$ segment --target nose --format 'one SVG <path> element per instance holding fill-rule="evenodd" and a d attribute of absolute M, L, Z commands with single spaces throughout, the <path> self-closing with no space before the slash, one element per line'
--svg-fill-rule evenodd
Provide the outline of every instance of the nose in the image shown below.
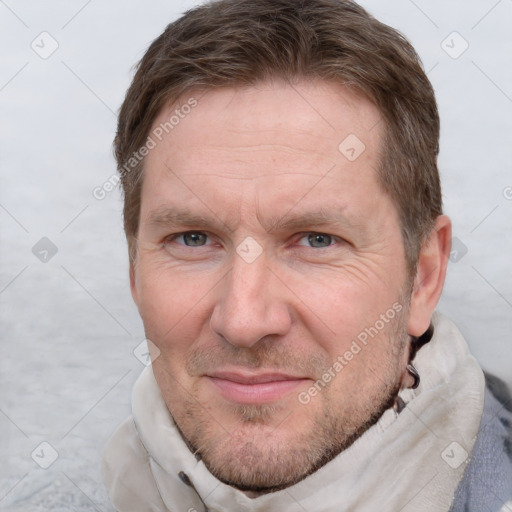
<path fill-rule="evenodd" d="M 292 322 L 291 313 L 291 304 L 287 297 L 288 291 L 276 276 L 268 265 L 267 259 L 263 254 L 255 261 L 248 263 L 235 254 L 232 270 L 226 277 L 219 290 L 220 295 L 213 310 L 210 322 L 212 330 L 218 335 L 234 346 L 248 348 L 254 345 L 260 340 L 269 336 L 283 336 L 289 331 Z"/>

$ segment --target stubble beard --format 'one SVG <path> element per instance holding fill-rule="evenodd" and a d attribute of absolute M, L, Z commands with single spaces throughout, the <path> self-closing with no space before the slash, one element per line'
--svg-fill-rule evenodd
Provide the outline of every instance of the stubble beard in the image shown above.
<path fill-rule="evenodd" d="M 391 353 L 380 375 L 376 376 L 374 386 L 362 401 L 358 390 L 351 390 L 355 399 L 346 405 L 342 412 L 336 406 L 336 397 L 328 396 L 324 388 L 314 400 L 322 400 L 322 407 L 315 410 L 315 414 L 307 419 L 308 425 L 297 425 L 293 418 L 293 411 L 287 413 L 283 405 L 240 405 L 226 404 L 228 413 L 236 418 L 237 429 L 229 432 L 205 412 L 203 405 L 194 400 L 186 400 L 180 418 L 175 418 L 182 435 L 192 451 L 201 458 L 208 469 L 217 479 L 240 490 L 258 494 L 277 491 L 294 485 L 319 469 L 345 450 L 375 424 L 386 410 L 393 406 L 401 386 L 401 377 L 398 367 L 409 338 L 403 320 L 404 315 L 400 315 L 387 335 Z M 372 340 L 379 343 L 384 340 Z"/>

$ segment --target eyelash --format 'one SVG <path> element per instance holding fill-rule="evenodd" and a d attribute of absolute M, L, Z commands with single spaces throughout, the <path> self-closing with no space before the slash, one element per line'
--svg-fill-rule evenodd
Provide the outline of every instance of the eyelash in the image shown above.
<path fill-rule="evenodd" d="M 186 247 L 206 247 L 212 245 L 211 243 L 206 243 L 202 245 L 188 245 L 184 243 L 176 242 L 178 239 L 187 235 L 203 235 L 207 237 L 207 241 L 211 241 L 212 237 L 208 233 L 201 231 L 193 230 L 175 234 L 169 236 L 164 240 L 164 244 L 171 242 L 175 242 L 179 245 Z M 328 237 L 331 243 L 323 247 L 315 247 L 310 245 L 302 244 L 297 245 L 313 248 L 327 248 L 345 241 L 337 236 L 326 233 L 320 232 L 311 231 L 307 232 L 300 233 L 295 243 L 297 243 L 304 239 L 304 238 L 313 236 Z"/>
<path fill-rule="evenodd" d="M 208 238 L 206 239 L 211 239 L 210 235 L 208 235 L 208 233 L 202 231 L 190 230 L 192 231 L 188 231 L 168 236 L 165 240 L 165 242 L 173 242 L 180 238 L 180 237 L 184 237 L 186 235 L 204 235 Z M 187 247 L 203 247 L 211 244 L 207 244 L 196 246 L 191 245 L 189 246 L 184 243 L 180 243 L 182 244 L 177 244 Z"/>

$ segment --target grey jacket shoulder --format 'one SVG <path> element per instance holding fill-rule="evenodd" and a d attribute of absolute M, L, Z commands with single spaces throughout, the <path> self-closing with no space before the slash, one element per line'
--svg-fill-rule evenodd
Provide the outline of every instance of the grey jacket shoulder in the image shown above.
<path fill-rule="evenodd" d="M 480 512 L 484 510 L 494 511 L 507 510 L 504 505 L 512 499 L 512 396 L 505 383 L 495 376 L 486 374 L 486 388 L 483 413 L 479 431 L 471 457 L 463 478 L 455 494 L 451 512 Z"/>

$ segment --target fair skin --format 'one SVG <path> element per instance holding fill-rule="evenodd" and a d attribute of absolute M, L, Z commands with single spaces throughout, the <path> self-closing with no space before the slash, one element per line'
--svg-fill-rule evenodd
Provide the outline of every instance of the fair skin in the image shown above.
<path fill-rule="evenodd" d="M 376 176 L 383 126 L 376 106 L 338 85 L 303 81 L 294 85 L 278 82 L 243 88 L 208 90 L 193 109 L 146 157 L 135 265 L 131 269 L 132 294 L 140 312 L 148 337 L 160 350 L 152 368 L 165 401 L 185 440 L 217 478 L 246 491 L 265 492 L 295 484 L 346 448 L 392 405 L 399 388 L 413 384 L 405 369 L 409 355 L 409 336 L 419 336 L 427 329 L 443 285 L 450 242 L 450 221 L 442 215 L 423 246 L 411 294 L 398 213 L 391 199 L 383 191 Z M 350 361 L 344 356 L 357 336 L 396 304 L 401 308 Z M 367 148 L 352 162 L 337 147 L 350 134 L 355 134 Z M 308 401 L 299 400 L 330 367 L 332 379 Z M 167 106 L 153 123 L 155 127 L 169 118 L 175 106 Z M 341 355 L 342 370 L 331 370 Z"/>

